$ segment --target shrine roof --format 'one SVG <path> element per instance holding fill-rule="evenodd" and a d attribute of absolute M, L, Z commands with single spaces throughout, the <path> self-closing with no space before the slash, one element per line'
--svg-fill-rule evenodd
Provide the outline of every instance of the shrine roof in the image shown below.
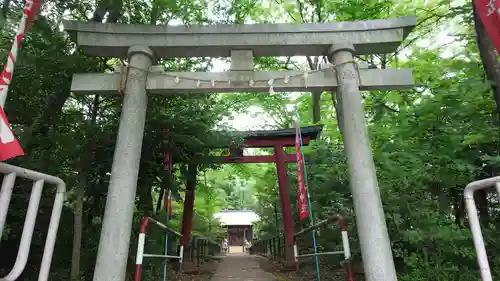
<path fill-rule="evenodd" d="M 211 144 L 211 148 L 227 148 L 229 144 L 233 141 L 238 144 L 240 140 L 249 147 L 257 148 L 272 147 L 276 144 L 280 143 L 285 146 L 295 146 L 295 138 L 296 128 L 285 128 L 287 129 L 269 130 L 239 131 L 223 132 L 217 132 L 214 136 L 215 142 Z M 316 125 L 312 126 L 305 126 L 300 128 L 304 146 L 308 144 L 310 140 L 314 140 L 318 138 L 323 129 L 323 125 Z"/>
<path fill-rule="evenodd" d="M 247 210 L 224 210 L 214 214 L 214 217 L 220 220 L 223 226 L 247 226 L 245 225 L 251 226 L 254 222 L 259 220 L 259 216 L 255 212 Z"/>
<path fill-rule="evenodd" d="M 287 139 L 291 138 L 295 140 L 296 128 L 285 128 L 287 129 L 269 130 L 241 131 L 234 131 L 230 133 L 231 136 L 236 137 L 242 137 L 247 140 L 251 139 L 256 140 L 260 140 L 267 139 L 265 140 Z M 315 125 L 313 126 L 306 126 L 300 128 L 302 137 L 304 138 L 307 137 L 311 139 L 315 139 L 318 138 L 323 129 L 323 125 Z"/>

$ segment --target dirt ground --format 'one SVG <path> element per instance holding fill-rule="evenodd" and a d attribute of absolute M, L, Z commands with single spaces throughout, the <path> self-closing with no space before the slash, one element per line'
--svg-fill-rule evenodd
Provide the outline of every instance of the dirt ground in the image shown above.
<path fill-rule="evenodd" d="M 220 262 L 219 260 L 209 260 L 204 262 L 195 270 L 191 270 L 188 272 L 172 272 L 172 275 L 170 276 L 168 281 L 209 281 L 216 270 Z"/>
<path fill-rule="evenodd" d="M 273 273 L 275 277 L 275 281 L 310 281 L 317 280 L 317 276 L 316 267 L 314 263 L 301 263 L 299 271 L 283 271 L 280 262 L 273 262 L 266 259 L 262 258 L 260 262 L 260 267 L 264 270 Z M 337 268 L 332 267 L 332 265 L 325 262 L 320 264 L 320 272 L 322 281 L 347 281 L 347 273 L 343 269 Z"/>
<path fill-rule="evenodd" d="M 302 264 L 299 271 L 284 271 L 280 262 L 274 262 L 264 258 L 259 258 L 259 267 L 265 271 L 273 274 L 275 280 L 268 280 L 271 281 L 312 281 L 317 280 L 317 276 L 315 264 L 313 262 Z M 207 260 L 196 269 L 189 272 L 179 273 L 174 274 L 169 281 L 210 281 L 220 263 L 220 260 Z M 321 281 L 347 281 L 347 273 L 342 269 L 334 268 L 326 262 L 320 264 Z"/>

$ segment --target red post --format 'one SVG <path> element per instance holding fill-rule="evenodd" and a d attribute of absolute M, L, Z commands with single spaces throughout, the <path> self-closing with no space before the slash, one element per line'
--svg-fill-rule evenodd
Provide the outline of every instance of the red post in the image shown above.
<path fill-rule="evenodd" d="M 332 218 L 338 221 L 336 222 L 341 229 L 343 247 L 345 260 L 346 260 L 347 264 L 346 268 L 348 277 L 348 281 L 354 281 L 354 272 L 352 266 L 351 258 L 351 254 L 348 235 L 347 230 L 347 224 L 343 216 L 339 215 L 336 216 Z"/>
<path fill-rule="evenodd" d="M 285 156 L 282 144 L 277 144 L 274 148 L 274 152 L 276 161 L 276 165 L 278 177 L 279 193 L 282 210 L 284 231 L 285 249 L 285 261 L 295 263 L 294 252 L 294 247 L 293 226 L 291 208 L 288 192 L 285 161 Z"/>
<path fill-rule="evenodd" d="M 184 248 L 189 247 L 190 235 L 192 224 L 194 205 L 195 193 L 194 189 L 190 190 L 189 189 L 185 191 L 185 195 L 183 215 L 181 232 L 182 236 L 181 244 Z"/>
<path fill-rule="evenodd" d="M 186 263 L 192 262 L 191 257 L 189 253 L 190 239 L 190 235 L 192 224 L 194 209 L 195 193 L 197 173 L 197 165 L 189 165 L 187 173 L 187 179 L 185 195 L 184 204 L 183 217 L 181 231 L 182 236 L 181 243 L 180 254 L 183 258 L 182 263 L 183 268 L 186 269 Z"/>
<path fill-rule="evenodd" d="M 141 218 L 140 229 L 140 234 L 139 234 L 137 251 L 136 260 L 136 268 L 134 276 L 134 281 L 141 281 L 142 265 L 144 250 L 145 238 L 149 219 L 146 215 Z"/>

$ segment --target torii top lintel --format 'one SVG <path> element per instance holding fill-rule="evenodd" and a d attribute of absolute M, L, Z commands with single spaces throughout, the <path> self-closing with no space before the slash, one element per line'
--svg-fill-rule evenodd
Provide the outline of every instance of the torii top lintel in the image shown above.
<path fill-rule="evenodd" d="M 344 22 L 315 23 L 297 24 L 255 24 L 233 25 L 188 26 L 143 25 L 100 23 L 81 23 L 74 21 L 64 21 L 64 28 L 72 37 L 85 54 L 92 56 L 119 57 L 126 57 L 128 49 L 132 46 L 137 45 L 148 46 L 153 50 L 157 58 L 192 57 L 229 57 L 232 50 L 251 50 L 254 56 L 317 56 L 328 55 L 328 50 L 332 44 L 347 43 L 353 44 L 357 55 L 390 53 L 395 51 L 400 44 L 407 36 L 416 24 L 416 17 L 400 17 L 402 18 Z"/>

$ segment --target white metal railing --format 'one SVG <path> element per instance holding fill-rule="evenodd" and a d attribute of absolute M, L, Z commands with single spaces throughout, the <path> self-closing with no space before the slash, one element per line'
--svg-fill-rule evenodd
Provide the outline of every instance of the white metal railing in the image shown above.
<path fill-rule="evenodd" d="M 343 254 L 346 261 L 351 259 L 351 254 L 348 235 L 347 230 L 347 225 L 344 219 L 341 215 L 336 215 L 326 219 L 322 220 L 314 225 L 300 231 L 294 234 L 294 238 L 300 235 L 315 229 L 321 226 L 332 222 L 338 225 L 341 229 L 343 250 L 341 251 L 336 251 L 322 252 L 307 254 L 298 254 L 298 249 L 295 243 L 294 246 L 294 253 L 295 259 L 307 257 L 325 255 L 334 255 Z"/>
<path fill-rule="evenodd" d="M 487 255 L 483 237 L 480 224 L 475 201 L 474 196 L 475 191 L 484 189 L 495 186 L 497 192 L 500 200 L 500 177 L 494 177 L 473 182 L 467 185 L 464 191 L 464 195 L 466 210 L 468 217 L 478 261 L 481 277 L 483 281 L 492 281 L 492 277 L 490 269 Z"/>
<path fill-rule="evenodd" d="M 147 216 L 143 216 L 141 220 L 140 227 L 140 231 L 138 241 L 137 253 L 136 258 L 136 268 L 134 276 L 134 281 L 141 281 L 142 275 L 142 268 L 143 258 L 157 258 L 174 259 L 178 259 L 181 264 L 183 260 L 183 247 L 181 244 L 180 248 L 179 255 L 168 255 L 167 251 L 168 247 L 165 244 L 165 254 L 148 254 L 144 253 L 144 248 L 146 240 L 147 227 L 150 222 L 156 226 L 167 232 L 171 233 L 179 237 L 182 237 L 182 234 L 155 220 Z"/>
<path fill-rule="evenodd" d="M 33 187 L 31 193 L 20 242 L 16 260 L 12 270 L 4 277 L 0 279 L 0 281 L 14 281 L 20 276 L 26 266 L 27 260 L 29 255 L 31 242 L 43 189 L 45 183 L 56 185 L 56 194 L 50 220 L 39 274 L 38 281 L 45 281 L 48 279 L 59 223 L 64 201 L 64 196 L 66 189 L 66 184 L 60 178 L 0 162 L 0 173 L 4 174 L 2 185 L 0 192 L 0 239 L 1 239 L 5 224 L 10 201 L 14 187 L 15 181 L 17 177 L 28 179 L 33 181 Z"/>
<path fill-rule="evenodd" d="M 296 243 L 294 243 L 294 256 L 296 262 L 300 258 L 325 255 L 343 255 L 347 266 L 347 281 L 354 281 L 354 274 L 353 269 L 351 263 L 351 253 L 348 234 L 347 229 L 347 225 L 345 220 L 343 216 L 339 215 L 336 215 L 321 221 L 315 224 L 294 234 L 294 238 L 300 235 L 310 231 L 314 231 L 319 227 L 326 224 L 330 223 L 334 223 L 338 225 L 341 230 L 342 240 L 342 244 L 343 248 L 342 251 L 336 251 L 320 252 L 307 254 L 303 254 L 299 255 L 298 250 Z"/>

